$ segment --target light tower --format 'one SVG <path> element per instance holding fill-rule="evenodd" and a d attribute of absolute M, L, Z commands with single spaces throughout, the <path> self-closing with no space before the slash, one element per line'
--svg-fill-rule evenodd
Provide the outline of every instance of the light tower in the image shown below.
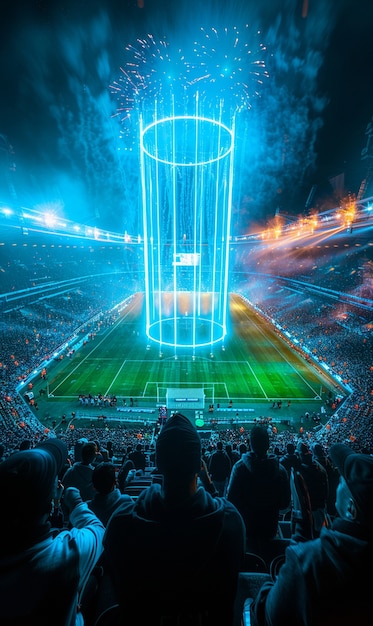
<path fill-rule="evenodd" d="M 150 34 L 125 48 L 130 57 L 121 70 L 121 77 L 110 87 L 120 102 L 118 112 L 127 128 L 134 128 L 134 118 L 138 115 L 138 125 L 145 275 L 145 328 L 148 339 L 159 344 L 161 354 L 163 345 L 174 348 L 176 358 L 179 348 L 195 350 L 200 347 L 209 346 L 211 356 L 214 344 L 222 342 L 227 332 L 229 273 L 229 253 L 232 201 L 236 114 L 250 108 L 250 89 L 255 97 L 263 77 L 267 75 L 264 62 L 256 55 L 266 50 L 261 42 L 250 49 L 248 41 L 241 38 L 238 27 L 218 32 L 217 28 L 201 29 L 197 40 L 191 39 L 187 49 L 172 46 L 164 39 L 158 41 Z"/>
<path fill-rule="evenodd" d="M 234 128 L 223 124 L 223 106 L 215 119 L 200 113 L 198 92 L 193 100 L 194 114 L 158 116 L 156 110 L 152 114 L 153 122 L 146 124 L 142 116 L 140 123 L 140 146 L 144 234 L 146 325 L 146 332 L 150 340 L 175 348 L 192 348 L 193 352 L 200 346 L 212 346 L 223 339 L 226 334 L 229 264 L 228 260 L 232 194 L 234 143 Z"/>

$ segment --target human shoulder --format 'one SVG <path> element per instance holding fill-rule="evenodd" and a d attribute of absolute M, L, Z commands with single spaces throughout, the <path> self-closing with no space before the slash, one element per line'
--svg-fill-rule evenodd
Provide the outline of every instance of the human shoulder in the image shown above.
<path fill-rule="evenodd" d="M 247 467 L 248 463 L 249 455 L 247 452 L 240 456 L 236 462 L 235 461 L 234 467 L 237 468 Z"/>
<path fill-rule="evenodd" d="M 132 511 L 133 506 L 135 503 L 132 497 L 128 494 L 123 494 L 118 490 L 119 491 L 119 495 L 117 499 L 118 504 L 118 508 L 122 506 L 122 505 L 126 507 L 132 507 L 131 509 Z"/>
<path fill-rule="evenodd" d="M 120 496 L 118 499 L 118 505 L 115 510 L 113 514 L 112 518 L 117 517 L 124 517 L 132 514 L 136 505 L 136 501 L 132 497 L 127 494 L 120 494 Z"/>
<path fill-rule="evenodd" d="M 323 475 L 327 475 L 327 471 L 325 467 L 322 463 L 315 459 L 313 459 L 313 462 L 318 471 L 320 471 Z"/>
<path fill-rule="evenodd" d="M 128 540 L 131 534 L 132 526 L 135 522 L 135 516 L 134 511 L 136 502 L 131 497 L 128 501 L 127 497 L 115 509 L 108 521 L 103 541 L 105 550 L 105 551 L 109 550 L 112 555 L 116 550 L 118 545 L 120 545 Z M 124 497 L 126 494 L 122 494 Z"/>
<path fill-rule="evenodd" d="M 226 498 L 219 498 L 223 503 L 223 515 L 225 531 L 226 534 L 231 536 L 232 534 L 236 536 L 236 541 L 241 542 L 243 546 L 245 545 L 246 527 L 243 518 L 241 514 L 235 505 Z"/>
<path fill-rule="evenodd" d="M 287 478 L 289 477 L 289 473 L 288 473 L 291 468 L 291 466 L 289 466 L 289 470 L 284 464 L 283 465 L 280 459 L 278 462 L 278 466 L 280 474 L 287 477 Z"/>

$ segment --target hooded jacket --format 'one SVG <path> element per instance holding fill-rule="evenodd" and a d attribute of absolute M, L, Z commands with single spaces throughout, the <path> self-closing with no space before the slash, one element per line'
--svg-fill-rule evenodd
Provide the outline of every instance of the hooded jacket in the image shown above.
<path fill-rule="evenodd" d="M 48 523 L 34 529 L 34 540 L 27 549 L 13 553 L 0 549 L 0 623 L 4 626 L 28 626 L 33 623 L 42 626 L 81 626 L 83 622 L 82 614 L 77 611 L 79 596 L 87 581 L 90 574 L 102 551 L 102 541 L 105 529 L 102 523 L 88 508 L 87 504 L 82 502 L 71 512 L 70 521 L 73 526 L 70 530 L 54 531 Z M 27 511 L 25 511 L 25 525 L 27 525 Z"/>
<path fill-rule="evenodd" d="M 301 463 L 299 470 L 304 478 L 309 493 L 312 511 L 319 509 L 325 509 L 328 495 L 328 478 L 326 470 L 317 460 L 313 459 L 312 454 L 309 452 L 305 454 L 299 454 L 300 463 Z"/>
<path fill-rule="evenodd" d="M 122 494 L 118 488 L 115 488 L 114 490 L 106 494 L 96 493 L 95 497 L 87 502 L 88 507 L 93 511 L 102 522 L 106 526 L 113 512 L 124 502 L 132 502 L 132 498 L 126 494 Z"/>
<path fill-rule="evenodd" d="M 90 464 L 86 464 L 81 462 L 75 462 L 66 472 L 62 478 L 62 482 L 65 488 L 70 487 L 75 487 L 79 489 L 82 499 L 86 501 L 93 499 L 97 491 L 93 488 L 92 477 L 94 466 Z"/>
<path fill-rule="evenodd" d="M 203 626 L 218 623 L 231 624 L 233 617 L 233 605 L 236 592 L 238 573 L 242 565 L 245 549 L 245 531 L 242 518 L 234 506 L 222 498 L 214 498 L 201 486 L 192 497 L 174 506 L 167 503 L 160 485 L 154 484 L 142 492 L 134 504 L 123 504 L 110 519 L 104 539 L 104 552 L 105 564 L 112 577 L 117 598 L 123 610 L 131 605 L 141 607 L 135 624 L 158 624 L 155 616 L 174 615 L 203 615 Z"/>
<path fill-rule="evenodd" d="M 372 531 L 365 531 L 355 523 L 336 518 L 333 522 L 332 528 L 323 528 L 319 538 L 301 543 L 295 543 L 286 549 L 286 560 L 280 569 L 276 581 L 264 583 L 257 596 L 251 610 L 251 625 L 256 626 L 268 626 L 285 624 L 289 626 L 349 626 L 353 624 L 367 626 L 372 623 L 371 592 L 371 570 L 373 555 Z"/>
<path fill-rule="evenodd" d="M 273 454 L 268 454 L 263 458 L 259 458 L 253 451 L 246 453 L 234 464 L 227 490 L 227 499 L 234 504 L 241 514 L 245 523 L 247 536 L 250 542 L 273 539 L 277 532 L 279 516 L 279 512 L 289 507 L 291 496 L 288 475 L 284 467 L 280 464 L 277 456 Z"/>

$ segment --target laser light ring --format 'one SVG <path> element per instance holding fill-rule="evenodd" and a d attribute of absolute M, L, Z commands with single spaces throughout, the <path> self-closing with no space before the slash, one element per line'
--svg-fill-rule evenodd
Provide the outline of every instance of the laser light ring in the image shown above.
<path fill-rule="evenodd" d="M 233 147 L 234 135 L 232 130 L 222 122 L 209 118 L 201 116 L 185 115 L 171 116 L 157 120 L 144 127 L 140 134 L 140 142 L 141 150 L 150 158 L 157 162 L 172 166 L 185 167 L 189 167 L 207 165 L 214 163 L 224 158 L 233 151 Z M 156 132 L 157 127 L 170 123 L 175 126 L 175 123 L 180 121 L 192 121 L 198 123 L 207 124 L 211 125 L 220 132 L 222 132 L 226 141 L 217 144 L 220 151 L 217 155 L 206 159 L 189 160 L 188 162 L 177 160 L 171 160 L 167 157 L 163 158 L 158 155 L 151 152 L 150 148 L 146 147 L 145 140 L 146 134 L 153 130 Z M 153 141 L 154 147 L 157 143 Z M 151 142 L 148 139 L 148 144 Z"/>

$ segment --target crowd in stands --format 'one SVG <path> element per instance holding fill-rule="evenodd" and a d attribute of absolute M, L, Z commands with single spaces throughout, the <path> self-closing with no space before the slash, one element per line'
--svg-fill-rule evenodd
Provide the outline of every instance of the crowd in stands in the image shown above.
<path fill-rule="evenodd" d="M 92 509 L 99 511 L 103 501 L 113 506 L 122 501 L 120 497 L 138 472 L 143 473 L 154 466 L 159 427 L 151 422 L 134 427 L 106 428 L 93 423 L 88 427 L 69 428 L 69 420 L 64 419 L 47 427 L 38 420 L 37 398 L 31 406 L 15 391 L 21 380 L 75 334 L 87 341 L 106 324 L 112 324 L 116 318 L 113 293 L 118 294 L 118 289 L 100 290 L 100 280 L 93 277 L 78 287 L 44 301 L 25 299 L 20 307 L 13 308 L 3 300 L 0 333 L 2 352 L 0 367 L 0 439 L 2 460 L 13 458 L 14 452 L 36 447 L 55 438 L 67 447 L 69 464 L 80 463 L 79 450 L 81 442 L 95 442 L 96 456 L 103 463 L 112 462 L 121 481 L 112 493 L 109 476 L 97 481 L 96 492 L 92 490 L 87 501 L 96 501 Z M 290 428 L 275 429 L 266 418 L 257 420 L 268 434 L 268 455 L 293 469 L 303 467 L 304 475 L 311 459 L 325 468 L 331 488 L 326 496 L 328 513 L 334 516 L 336 477 L 328 463 L 330 451 L 334 444 L 347 444 L 354 453 L 373 453 L 373 339 L 370 315 L 371 310 L 338 300 L 328 299 L 320 292 L 303 290 L 270 275 L 259 275 L 239 285 L 238 294 L 256 308 L 257 312 L 272 323 L 291 345 L 319 368 L 325 368 L 352 391 L 317 429 L 311 420 L 305 420 L 303 432 L 296 432 Z M 236 500 L 233 477 L 243 465 L 251 466 L 246 456 L 253 453 L 250 437 L 254 428 L 235 427 L 233 423 L 227 429 L 212 431 L 211 437 L 202 441 L 202 457 L 216 493 Z M 310 511 L 315 524 L 323 526 L 322 507 L 316 503 Z M 360 292 L 355 272 L 352 278 L 340 283 L 341 290 L 353 287 L 355 293 Z M 69 505 L 72 511 L 79 506 L 79 498 L 73 494 Z M 309 284 L 317 284 L 316 275 L 321 273 L 313 271 L 307 278 Z M 99 406 L 100 399 L 93 396 L 93 406 Z M 291 455 L 298 457 L 295 465 L 291 465 Z M 62 359 L 73 355 L 67 351 L 62 353 Z M 129 293 L 123 288 L 121 293 L 124 298 Z M 76 401 L 85 405 L 86 397 Z M 365 290 L 364 297 L 369 297 L 370 292 Z"/>
<path fill-rule="evenodd" d="M 263 315 L 276 320 L 284 329 L 291 330 L 291 334 L 303 347 L 307 346 L 315 356 L 320 355 L 325 363 L 351 387 L 352 393 L 340 405 L 324 427 L 318 430 L 305 426 L 305 434 L 310 442 L 318 440 L 326 449 L 335 441 L 351 442 L 357 450 L 373 450 L 372 408 L 373 404 L 373 385 L 372 338 L 370 334 L 360 334 L 347 329 L 343 326 L 331 324 L 329 317 L 312 319 L 311 311 L 313 302 L 306 307 L 299 306 L 293 311 L 282 294 L 261 303 Z M 35 351 L 27 348 L 27 343 L 17 341 L 29 333 L 29 328 L 25 323 L 21 330 L 9 328 L 0 330 L 5 355 L 7 350 L 17 353 L 17 362 L 10 358 L 7 367 L 1 366 L 2 382 L 0 405 L 3 439 L 9 452 L 16 449 L 21 439 L 30 438 L 33 442 L 45 437 L 45 427 L 39 422 L 35 408 L 31 409 L 16 392 L 16 386 L 19 382 L 19 373 L 23 369 L 16 364 L 23 363 L 24 371 L 34 367 L 42 355 L 39 343 L 44 347 L 44 352 L 49 353 L 54 349 L 56 340 L 54 334 L 46 335 L 34 343 Z M 119 456 L 127 445 L 136 443 L 137 436 L 143 437 L 144 443 L 152 438 L 154 426 L 143 426 L 131 433 L 120 428 L 107 430 L 100 428 L 81 429 L 77 427 L 72 431 L 57 433 L 66 439 L 70 449 L 74 442 L 82 437 L 102 440 L 103 445 L 110 438 Z M 288 442 L 294 440 L 295 434 L 291 431 L 282 430 L 271 435 L 271 447 L 278 447 L 283 453 Z M 233 427 L 219 432 L 219 437 L 223 442 L 240 444 L 247 434 Z M 95 322 L 91 331 L 99 332 L 99 322 Z M 216 445 L 216 434 L 208 444 Z M 30 362 L 26 361 L 30 354 Z"/>
<path fill-rule="evenodd" d="M 372 423 L 373 387 L 372 335 L 370 331 L 351 329 L 337 323 L 335 315 L 331 315 L 331 307 L 320 302 L 316 296 L 305 301 L 301 294 L 284 294 L 284 289 L 273 286 L 270 293 L 260 304 L 260 313 L 275 321 L 292 336 L 289 340 L 296 349 L 307 347 L 306 359 L 314 358 L 320 364 L 327 364 L 331 371 L 349 386 L 352 392 L 340 405 L 324 427 L 318 430 L 306 426 L 304 436 L 321 443 L 327 449 L 334 441 L 350 442 L 356 450 L 373 450 L 373 427 Z M 54 334 L 31 333 L 32 340 L 26 341 L 31 332 L 28 319 L 15 327 L 2 325 L 0 331 L 3 359 L 0 368 L 1 382 L 0 412 L 2 423 L 2 438 L 9 452 L 16 448 L 21 440 L 27 438 L 37 441 L 45 435 L 44 428 L 37 418 L 37 401 L 32 410 L 16 392 L 19 379 L 34 367 L 64 339 L 64 333 Z M 111 438 L 120 456 L 123 449 L 131 443 L 135 445 L 137 434 L 150 439 L 152 435 L 152 427 L 144 427 L 134 434 L 111 428 L 108 436 L 104 429 L 91 428 L 87 438 L 107 440 Z M 287 443 L 294 439 L 294 433 L 281 430 L 271 438 L 271 445 L 284 452 Z M 225 442 L 240 444 L 245 436 L 239 429 L 228 428 L 226 432 L 220 432 L 219 437 Z M 77 428 L 72 432 L 65 432 L 63 436 L 70 441 L 87 435 L 84 429 Z M 99 332 L 100 324 L 98 317 L 91 326 L 85 325 L 85 331 Z M 68 325 L 62 324 L 66 337 L 71 330 L 71 320 Z M 80 324 L 84 316 L 84 308 L 79 313 L 76 322 Z M 209 444 L 215 445 L 216 436 Z M 88 305 L 87 314 L 92 313 Z"/>
<path fill-rule="evenodd" d="M 109 610 L 111 625 L 120 626 L 134 607 L 140 610 L 135 621 L 140 625 L 169 623 L 208 626 L 221 622 L 228 626 L 241 626 L 248 604 L 255 626 L 282 623 L 280 614 L 297 615 L 296 623 L 323 623 L 320 610 L 327 624 L 337 614 L 339 624 L 349 623 L 357 611 L 347 591 L 354 588 L 354 598 L 359 597 L 357 609 L 360 624 L 370 624 L 369 577 L 364 575 L 372 553 L 373 455 L 356 454 L 350 445 L 335 444 L 328 450 L 329 475 L 323 446 L 299 441 L 296 447 L 289 445 L 283 458 L 270 451 L 270 433 L 264 425 L 253 426 L 246 443 L 238 448 L 219 442 L 206 458 L 199 433 L 189 418 L 177 413 L 166 419 L 147 458 L 141 443 L 127 449 L 119 469 L 115 466 L 112 442 L 104 451 L 97 442 L 85 440 L 75 446 L 74 460 L 61 438 L 50 438 L 33 445 L 26 441 L 0 464 L 0 488 L 8 506 L 3 516 L 4 526 L 0 541 L 1 581 L 1 621 L 5 624 L 47 624 L 52 610 L 59 609 L 53 620 L 56 626 L 97 626 Z M 28 587 L 22 603 L 14 603 L 12 596 L 21 579 Z M 289 513 L 289 536 L 279 536 L 281 517 Z M 327 491 L 333 489 L 334 513 L 328 510 Z M 137 491 L 129 491 L 139 474 L 147 479 L 137 483 Z M 257 567 L 263 565 L 264 578 L 257 579 Z M 123 483 L 119 478 L 121 471 L 126 474 Z M 199 578 L 208 577 L 207 587 Z M 268 622 L 267 611 L 274 617 Z M 334 472 L 335 482 L 328 481 Z"/>
<path fill-rule="evenodd" d="M 299 290 L 312 286 L 339 293 L 360 296 L 364 299 L 373 300 L 372 267 L 372 252 L 370 248 L 370 230 L 353 234 L 340 232 L 337 236 L 321 236 L 320 240 L 303 238 L 298 241 L 294 240 L 283 240 L 273 241 L 256 246 L 242 246 L 237 248 L 235 260 L 235 271 L 234 278 L 236 286 L 250 283 L 250 289 L 264 277 L 272 277 L 276 281 L 284 279 L 281 284 L 285 285 L 287 281 L 299 281 Z M 255 271 L 259 266 L 260 272 Z"/>
<path fill-rule="evenodd" d="M 17 253 L 12 261 L 2 249 L 2 276 L 7 276 L 9 291 L 16 292 L 47 277 L 51 282 L 81 275 L 82 267 L 90 267 L 91 278 L 64 294 L 62 289 L 51 298 L 38 300 L 27 295 L 14 307 L 5 300 L 1 301 L 2 315 L 0 326 L 0 338 L 2 349 L 0 368 L 1 393 L 0 402 L 3 442 L 10 453 L 24 438 L 36 442 L 44 437 L 56 434 L 52 427 L 47 434 L 37 417 L 37 399 L 33 407 L 27 406 L 16 392 L 16 387 L 23 378 L 75 334 L 88 340 L 102 329 L 103 325 L 115 322 L 115 312 L 111 313 L 115 298 L 123 289 L 123 277 L 118 270 L 129 264 L 116 253 L 114 262 L 110 261 L 110 255 L 103 249 L 93 254 L 89 246 L 81 249 L 74 247 L 74 254 L 65 262 L 67 252 L 65 247 L 36 247 L 30 263 L 30 252 L 18 246 Z M 326 449 L 335 441 L 349 442 L 358 450 L 373 450 L 373 428 L 372 423 L 373 387 L 372 334 L 369 322 L 370 311 L 348 305 L 338 300 L 329 300 L 316 292 L 304 294 L 301 289 L 288 288 L 278 278 L 264 273 L 237 285 L 237 291 L 257 308 L 258 312 L 279 326 L 282 332 L 288 333 L 287 339 L 295 348 L 303 350 L 306 358 L 315 360 L 321 367 L 325 366 L 352 390 L 351 394 L 342 402 L 326 425 L 320 429 L 305 428 L 305 435 L 310 443 L 317 441 Z M 341 256 L 333 261 L 324 252 L 315 270 L 315 251 L 306 248 L 296 252 L 298 263 L 291 263 L 292 277 L 306 279 L 314 284 L 322 282 L 320 271 L 330 266 L 330 275 L 338 277 L 340 291 L 351 289 L 358 291 L 358 282 L 365 284 L 365 296 L 370 294 L 369 261 L 356 257 L 357 270 L 347 273 L 345 265 L 352 259 Z M 128 445 L 136 445 L 139 434 L 145 443 L 153 437 L 153 427 L 144 426 L 132 433 L 119 429 L 81 429 L 59 433 L 66 441 L 70 450 L 81 437 L 103 441 L 103 446 L 110 438 L 119 457 Z M 296 437 L 292 431 L 282 431 L 271 434 L 271 446 L 285 452 L 286 445 Z M 240 444 L 248 434 L 232 427 L 218 433 L 223 443 Z M 267 264 L 263 269 L 271 266 L 271 256 L 267 253 L 260 261 Z M 105 289 L 99 275 L 103 267 L 108 276 L 105 280 Z M 207 445 L 216 447 L 216 435 Z M 111 264 L 118 273 L 110 274 Z M 57 358 L 68 358 L 69 352 Z M 16 265 L 19 273 L 13 271 Z"/>
<path fill-rule="evenodd" d="M 39 286 L 44 287 L 44 296 L 52 286 L 63 285 L 63 281 L 82 280 L 83 286 L 87 279 L 95 278 L 100 286 L 96 293 L 96 298 L 100 298 L 102 293 L 109 294 L 110 286 L 106 287 L 106 283 L 111 280 L 111 275 L 116 275 L 116 283 L 128 284 L 131 279 L 131 284 L 141 261 L 129 248 L 124 250 L 122 245 L 111 245 L 97 241 L 67 240 L 63 237 L 59 239 L 50 235 L 29 236 L 16 240 L 16 233 L 13 238 L 3 243 L 0 250 L 1 293 L 13 296 L 23 289 L 25 300 L 28 292 L 32 293 Z M 66 290 L 66 285 L 61 288 Z"/>
<path fill-rule="evenodd" d="M 330 306 L 316 297 L 304 299 L 304 295 L 291 293 L 286 294 L 282 288 L 272 286 L 272 294 L 260 304 L 261 311 L 268 319 L 273 320 L 290 336 L 289 341 L 296 348 L 307 349 L 306 356 L 314 359 L 317 363 L 326 365 L 333 374 L 350 387 L 352 391 L 348 398 L 338 409 L 330 425 L 331 432 L 325 429 L 318 436 L 326 443 L 332 438 L 338 436 L 338 440 L 350 440 L 361 448 L 373 449 L 373 429 L 372 425 L 373 389 L 372 332 L 367 327 L 367 314 L 363 319 L 357 329 L 337 323 L 341 314 L 341 305 Z"/>

